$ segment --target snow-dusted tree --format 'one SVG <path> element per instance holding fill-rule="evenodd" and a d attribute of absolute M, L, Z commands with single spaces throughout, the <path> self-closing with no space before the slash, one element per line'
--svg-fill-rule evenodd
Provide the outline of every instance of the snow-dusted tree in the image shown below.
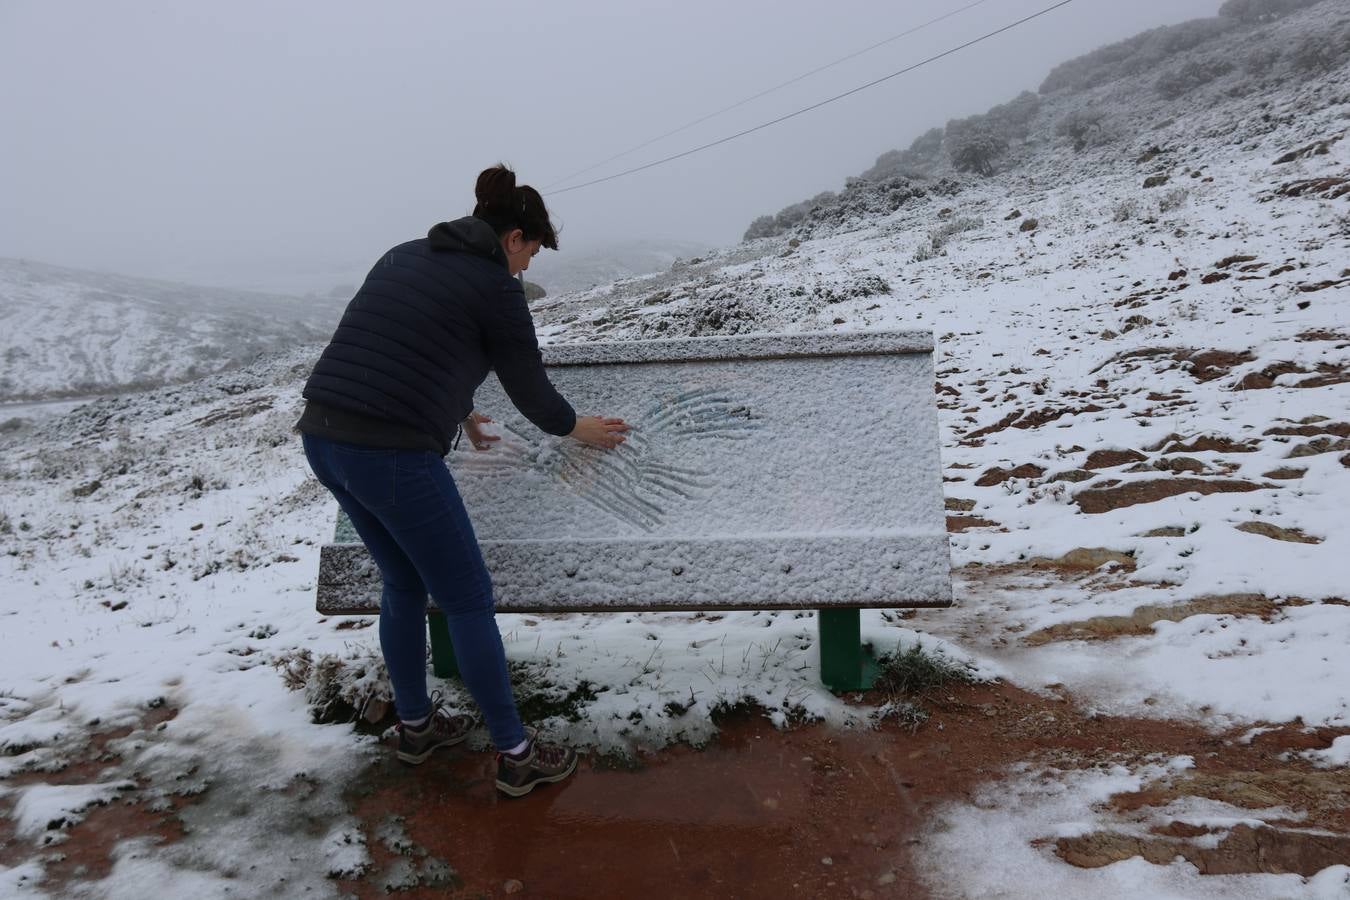
<path fill-rule="evenodd" d="M 744 241 L 773 236 L 779 233 L 776 227 L 774 215 L 764 215 L 754 219 L 742 237 Z"/>
<path fill-rule="evenodd" d="M 1165 73 L 1158 78 L 1156 85 L 1158 92 L 1167 99 L 1175 100 L 1227 73 L 1234 67 L 1225 59 L 1212 59 L 1201 61 L 1189 61 L 1179 68 Z"/>
<path fill-rule="evenodd" d="M 1282 17 L 1320 0 L 1226 0 L 1219 9 L 1219 15 L 1245 22 L 1265 22 Z"/>
<path fill-rule="evenodd" d="M 950 156 L 953 167 L 959 171 L 976 173 L 988 177 L 994 174 L 994 161 L 1008 150 L 1008 141 L 988 128 L 975 128 L 961 134 L 951 146 Z"/>

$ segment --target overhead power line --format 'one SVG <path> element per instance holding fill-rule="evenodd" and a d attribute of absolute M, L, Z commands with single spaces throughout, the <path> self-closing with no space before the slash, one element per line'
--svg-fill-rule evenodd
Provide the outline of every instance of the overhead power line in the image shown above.
<path fill-rule="evenodd" d="M 994 37 L 1069 4 L 1074 0 L 1061 0 L 1056 3 L 1028 16 L 899 70 L 808 106 L 730 135 L 660 159 L 606 176 L 549 192 L 555 196 L 609 181 L 659 166 L 729 142 L 799 116 L 870 88 Z"/>
<path fill-rule="evenodd" d="M 855 58 L 985 3 L 990 0 L 976 0 L 966 5 L 934 18 L 782 82 L 715 111 L 692 120 L 600 161 L 547 184 L 544 189 L 548 190 L 582 175 L 711 119 L 804 80 L 814 75 Z"/>

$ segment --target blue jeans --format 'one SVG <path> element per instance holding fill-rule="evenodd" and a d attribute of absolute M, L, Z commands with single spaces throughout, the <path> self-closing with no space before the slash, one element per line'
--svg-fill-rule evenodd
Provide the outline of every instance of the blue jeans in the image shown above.
<path fill-rule="evenodd" d="M 496 622 L 491 582 L 463 503 L 444 461 L 432 452 L 369 448 L 303 434 L 304 451 L 315 476 L 335 496 L 379 568 L 383 583 L 378 635 L 394 693 L 396 711 L 402 720 L 417 720 L 432 712 L 426 681 L 426 600 L 428 593 L 445 616 L 462 680 L 482 712 L 496 748 L 507 751 L 525 739 L 512 694 L 503 646 Z"/>

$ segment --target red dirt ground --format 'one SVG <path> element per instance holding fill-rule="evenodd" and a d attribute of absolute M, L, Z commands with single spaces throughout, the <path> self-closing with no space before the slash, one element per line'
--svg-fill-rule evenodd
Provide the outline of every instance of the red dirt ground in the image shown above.
<path fill-rule="evenodd" d="M 1328 746 L 1338 732 L 1285 726 L 1242 745 L 1234 733 L 1219 736 L 1179 722 L 1084 715 L 1067 700 L 1034 696 L 1004 683 L 946 689 L 926 701 L 932 717 L 914 733 L 892 722 L 874 731 L 843 731 L 816 724 L 779 731 L 755 714 L 724 723 L 719 740 L 701 751 L 678 746 L 641 758 L 633 769 L 583 762 L 574 778 L 515 800 L 499 797 L 493 787 L 493 760 L 488 754 L 449 749 L 415 770 L 398 765 L 390 754 L 367 770 L 348 799 L 362 822 L 374 864 L 367 875 L 338 885 L 362 898 L 387 897 L 382 876 L 398 855 L 375 836 L 389 816 L 401 816 L 408 841 L 451 866 L 459 877 L 453 888 L 418 887 L 400 894 L 409 898 L 525 896 L 594 898 L 646 896 L 784 897 L 930 897 L 915 871 L 910 851 L 941 804 L 971 799 L 974 790 L 1017 761 L 1040 760 L 1064 767 L 1087 766 L 1107 759 L 1126 763 L 1156 754 L 1194 756 L 1207 795 L 1223 798 L 1232 778 L 1231 801 L 1241 804 L 1243 787 L 1258 773 L 1286 773 L 1296 777 L 1262 784 L 1261 799 L 1309 810 L 1307 825 L 1350 834 L 1350 813 L 1343 804 L 1326 804 L 1323 796 L 1347 776 L 1281 758 L 1289 751 Z M 67 860 L 50 865 L 41 888 L 59 896 L 62 887 L 106 873 L 108 850 L 122 837 L 153 832 L 170 842 L 178 837 L 175 811 L 152 814 L 135 805 L 117 803 L 92 810 L 61 847 Z M 12 865 L 32 852 L 0 817 L 0 864 Z M 1142 794 L 1119 798 L 1120 809 L 1148 801 Z M 91 773 L 67 771 L 73 781 Z"/>

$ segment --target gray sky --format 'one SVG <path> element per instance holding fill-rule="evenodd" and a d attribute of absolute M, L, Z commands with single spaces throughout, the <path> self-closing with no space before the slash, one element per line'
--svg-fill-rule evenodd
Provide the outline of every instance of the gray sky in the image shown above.
<path fill-rule="evenodd" d="M 78 2 L 2 0 L 0 18 L 0 255 L 147 276 L 283 290 L 324 289 L 435 222 L 469 213 L 476 172 L 499 159 L 514 165 L 522 181 L 539 187 L 664 131 L 969 2 L 964 0 L 785 2 L 781 0 L 690 0 L 660 4 L 613 0 L 537 3 L 329 2 Z M 549 200 L 566 249 L 631 238 L 669 238 L 734 244 L 751 219 L 824 189 L 836 189 L 880 154 L 953 117 L 977 113 L 1037 85 L 1055 63 L 1157 25 L 1216 13 L 1220 0 L 1079 1 L 966 51 L 795 120 L 666 166 Z M 989 0 L 983 5 L 612 163 L 594 176 L 645 162 L 750 126 L 865 82 L 1050 5 L 1053 0 Z"/>

